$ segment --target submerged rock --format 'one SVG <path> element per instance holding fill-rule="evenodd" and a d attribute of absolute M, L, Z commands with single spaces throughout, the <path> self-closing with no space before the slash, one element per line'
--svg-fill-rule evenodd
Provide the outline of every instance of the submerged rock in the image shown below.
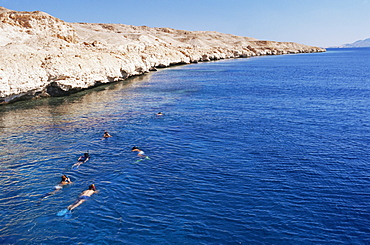
<path fill-rule="evenodd" d="M 42 12 L 20 12 L 10 10 L 0 7 L 0 48 L 1 52 L 0 61 L 0 103 L 6 103 L 18 100 L 46 96 L 63 96 L 102 84 L 123 80 L 131 76 L 139 75 L 172 65 L 194 63 L 206 61 L 263 55 L 271 55 L 299 53 L 322 52 L 326 50 L 320 48 L 289 42 L 262 41 L 252 38 L 206 31 L 186 31 L 167 28 L 155 28 L 117 24 L 68 23 Z"/>

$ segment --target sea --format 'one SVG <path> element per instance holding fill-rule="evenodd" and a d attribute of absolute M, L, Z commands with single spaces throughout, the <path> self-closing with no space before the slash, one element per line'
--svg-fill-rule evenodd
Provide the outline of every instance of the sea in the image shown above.
<path fill-rule="evenodd" d="M 19 102 L 0 106 L 0 244 L 129 244 L 191 245 L 199 244 L 370 244 L 370 48 L 330 49 L 323 53 L 280 55 L 224 60 L 170 67 L 112 84 L 89 89 L 67 97 L 47 98 Z M 79 199 L 79 195 L 93 183 L 98 191 L 66 215 L 62 211 Z M 92 158 L 77 168 L 71 168 L 86 151 Z M 73 183 L 56 189 L 64 173 Z M 147 158 L 141 158 L 131 149 L 135 146 L 146 153 Z M 112 137 L 102 138 L 105 129 Z"/>

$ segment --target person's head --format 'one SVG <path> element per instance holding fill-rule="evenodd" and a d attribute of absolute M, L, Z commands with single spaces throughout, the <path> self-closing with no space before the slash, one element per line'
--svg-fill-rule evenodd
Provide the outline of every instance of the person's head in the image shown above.
<path fill-rule="evenodd" d="M 133 148 L 132 146 L 132 151 L 139 151 L 139 148 L 135 146 Z"/>
<path fill-rule="evenodd" d="M 89 156 L 89 153 L 84 153 L 84 156 L 87 157 Z"/>
<path fill-rule="evenodd" d="M 64 175 L 62 177 L 62 182 L 69 183 L 70 183 L 70 178 L 69 180 L 68 176 Z"/>
<path fill-rule="evenodd" d="M 89 190 L 93 190 L 96 191 L 96 188 L 94 184 L 92 184 L 89 186 Z"/>

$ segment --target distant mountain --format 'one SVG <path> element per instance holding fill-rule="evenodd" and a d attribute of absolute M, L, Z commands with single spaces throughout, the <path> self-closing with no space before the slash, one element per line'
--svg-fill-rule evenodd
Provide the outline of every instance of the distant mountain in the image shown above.
<path fill-rule="evenodd" d="M 341 48 L 355 48 L 370 47 L 370 38 L 363 40 L 359 40 L 353 43 L 348 44 L 344 44 L 338 47 Z"/>

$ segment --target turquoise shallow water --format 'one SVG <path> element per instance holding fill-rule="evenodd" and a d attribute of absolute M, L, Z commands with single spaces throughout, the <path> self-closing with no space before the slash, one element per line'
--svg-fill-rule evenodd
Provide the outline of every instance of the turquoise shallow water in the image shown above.
<path fill-rule="evenodd" d="M 174 67 L 112 85 L 100 87 L 68 97 L 28 101 L 0 107 L 1 152 L 0 157 L 0 178 L 2 185 L 0 193 L 0 243 L 5 244 L 299 244 L 366 244 L 370 242 L 369 152 L 370 114 L 370 92 L 369 49 L 332 49 L 325 53 L 259 57 L 196 64 Z M 73 211 L 71 218 L 57 217 L 57 213 L 72 203 L 93 182 L 100 191 Z M 63 174 L 67 174 L 74 183 L 46 199 L 40 200 L 42 195 L 53 190 Z M 90 151 L 91 159 L 76 170 L 70 168 L 84 151 Z M 130 151 L 133 146 L 140 146 L 151 159 L 138 162 L 136 154 Z M 108 131 L 114 137 L 102 140 L 103 130 Z M 161 118 L 155 115 L 159 110 L 165 114 Z"/>

